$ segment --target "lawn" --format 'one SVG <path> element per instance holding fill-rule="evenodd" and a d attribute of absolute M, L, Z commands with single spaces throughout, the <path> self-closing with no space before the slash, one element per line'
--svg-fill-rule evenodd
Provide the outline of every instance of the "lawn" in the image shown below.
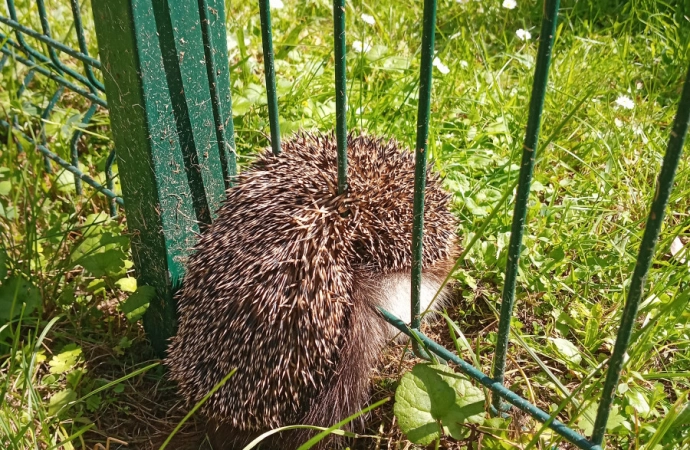
<path fill-rule="evenodd" d="M 610 356 L 684 77 L 690 60 L 690 4 L 686 1 L 630 1 L 562 0 L 522 254 L 506 379 L 509 387 L 547 412 L 563 407 L 557 418 L 589 436 L 604 380 L 598 368 Z M 43 157 L 20 136 L 0 127 L 0 392 L 0 447 L 10 449 L 101 448 L 157 448 L 187 412 L 147 343 L 140 321 L 142 310 L 127 307 L 138 301 L 125 212 L 109 219 L 107 199 L 86 186 L 78 196 L 72 175 L 57 168 L 47 174 Z M 537 48 L 542 6 L 538 1 L 439 1 L 429 143 L 431 164 L 442 173 L 461 224 L 458 232 L 464 245 L 480 235 L 455 274 L 457 297 L 447 311 L 468 345 L 460 347 L 462 357 L 490 374 L 512 217 L 513 187 L 518 173 Z M 682 254 L 690 239 L 690 163 L 683 155 L 607 429 L 608 449 L 690 449 L 690 289 L 690 257 Z M 394 137 L 410 147 L 414 145 L 418 92 L 422 4 L 407 0 L 356 1 L 347 3 L 348 128 L 352 131 Z M 322 0 L 273 0 L 272 5 L 281 131 L 285 137 L 300 129 L 333 130 L 335 121 L 332 4 Z M 86 128 L 80 123 L 89 103 L 66 90 L 50 116 L 40 118 L 57 85 L 39 74 L 20 90 L 27 69 L 10 58 L 0 73 L 0 119 L 12 123 L 69 161 L 72 132 L 84 129 L 78 145 L 81 169 L 105 183 L 105 162 L 113 146 L 107 110 L 100 108 Z M 269 142 L 258 2 L 227 1 L 226 19 L 239 169 Z M 571 448 L 563 440 L 527 416 L 513 412 L 509 418 L 488 420 L 464 441 L 442 440 L 447 447 L 488 449 Z M 387 405 L 368 416 L 366 436 L 350 441 L 352 448 L 410 448 Z M 416 360 L 392 344 L 374 376 L 374 400 L 392 395 L 402 375 Z M 52 35 L 77 49 L 67 0 L 50 1 Z M 16 1 L 20 22 L 41 30 L 34 2 Z M 199 448 L 201 419 L 192 420 L 182 431 L 189 448 Z M 88 1 L 82 6 L 90 54 L 98 54 Z M 438 319 L 427 328 L 431 335 L 453 348 L 446 322 Z M 16 288 L 26 301 L 21 311 L 10 309 Z M 483 227 L 494 207 L 498 213 Z"/>

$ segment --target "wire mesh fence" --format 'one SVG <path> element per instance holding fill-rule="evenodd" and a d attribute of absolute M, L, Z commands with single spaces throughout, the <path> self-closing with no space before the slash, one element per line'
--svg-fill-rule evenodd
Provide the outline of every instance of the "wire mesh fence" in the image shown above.
<path fill-rule="evenodd" d="M 174 307 L 170 297 L 184 272 L 182 261 L 201 224 L 209 222 L 225 187 L 229 187 L 236 172 L 227 58 L 225 51 L 224 4 L 217 1 L 148 2 L 137 0 L 117 0 L 93 6 L 102 62 L 91 56 L 88 33 L 78 0 L 70 0 L 72 27 L 69 38 L 55 39 L 44 0 L 23 4 L 21 18 L 15 0 L 7 0 L 7 15 L 0 20 L 13 33 L 0 33 L 2 56 L 0 67 L 12 60 L 27 68 L 15 96 L 20 98 L 36 74 L 53 79 L 58 86 L 40 115 L 45 121 L 67 89 L 86 99 L 88 106 L 81 117 L 82 127 L 71 134 L 69 162 L 49 150 L 44 134 L 36 141 L 21 130 L 15 117 L 0 124 L 33 145 L 45 158 L 48 172 L 54 163 L 75 175 L 76 191 L 81 192 L 82 181 L 111 199 L 111 215 L 124 200 L 113 192 L 114 149 L 105 163 L 105 187 L 79 169 L 78 141 L 99 107 L 107 108 L 104 91 L 111 97 L 111 117 L 116 145 L 128 150 L 120 155 L 129 226 L 141 235 L 132 243 L 140 281 L 158 288 L 161 301 L 152 307 L 145 324 L 153 343 L 161 349 L 174 328 Z M 516 194 L 492 375 L 487 375 L 419 332 L 425 170 L 431 106 L 432 69 L 436 22 L 436 0 L 424 0 L 422 20 L 423 31 L 417 128 L 414 212 L 411 323 L 407 325 L 387 311 L 381 311 L 383 318 L 412 338 L 417 355 L 431 353 L 455 364 L 461 371 L 492 391 L 492 412 L 503 415 L 511 403 L 580 448 L 601 450 L 608 418 L 650 266 L 690 120 L 690 70 L 685 83 L 645 229 L 615 345 L 608 366 L 593 433 L 589 439 L 556 419 L 559 410 L 549 414 L 503 386 L 519 262 L 532 174 L 539 146 L 539 134 L 560 0 L 545 0 L 528 117 Z M 338 140 L 338 194 L 347 193 L 345 1 L 333 0 L 336 118 L 334 126 Z M 280 132 L 270 10 L 269 0 L 259 1 L 272 152 L 280 153 Z M 131 104 L 142 105 L 134 118 L 127 116 Z M 200 125 L 212 126 L 215 131 L 210 138 Z M 465 256 L 475 239 L 466 245 Z M 201 67 L 188 61 L 203 61 Z M 146 160 L 150 167 L 139 167 Z M 155 216 L 154 224 L 145 222 Z"/>
<path fill-rule="evenodd" d="M 116 215 L 118 205 L 124 205 L 123 198 L 115 193 L 115 149 L 111 150 L 105 162 L 105 184 L 101 183 L 80 168 L 79 155 L 79 144 L 98 107 L 107 108 L 100 72 L 102 68 L 99 60 L 91 56 L 94 47 L 90 50 L 87 42 L 93 39 L 93 23 L 90 16 L 83 17 L 81 5 L 78 0 L 70 0 L 69 5 L 61 4 L 60 16 L 70 23 L 69 32 L 61 38 L 54 37 L 50 24 L 55 18 L 55 10 L 51 16 L 44 0 L 18 3 L 14 0 L 6 0 L 5 4 L 7 16 L 0 14 L 0 24 L 4 25 L 0 31 L 1 52 L 0 71 L 6 64 L 21 64 L 24 68 L 24 74 L 14 96 L 20 100 L 37 74 L 55 82 L 56 86 L 53 94 L 41 112 L 41 130 L 38 137 L 22 128 L 19 117 L 15 114 L 0 122 L 0 126 L 20 137 L 44 155 L 46 172 L 51 173 L 53 164 L 73 174 L 76 192 L 82 195 L 82 182 L 109 198 L 109 209 L 112 216 Z M 88 105 L 70 139 L 68 161 L 52 150 L 48 146 L 43 124 L 49 121 L 55 109 L 67 91 L 77 94 L 85 99 Z"/>

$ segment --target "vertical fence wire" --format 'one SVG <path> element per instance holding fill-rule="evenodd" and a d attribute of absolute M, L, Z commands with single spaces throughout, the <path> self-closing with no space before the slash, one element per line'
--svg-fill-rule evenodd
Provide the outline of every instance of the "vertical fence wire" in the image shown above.
<path fill-rule="evenodd" d="M 88 49 L 84 33 L 83 24 L 81 17 L 80 5 L 78 0 L 70 0 L 75 29 L 77 36 L 80 52 L 89 57 Z M 105 89 L 102 83 L 95 77 L 91 65 L 85 61 L 83 61 L 84 70 L 89 81 L 99 90 L 103 92 Z"/>
<path fill-rule="evenodd" d="M 540 41 L 530 102 L 528 120 L 523 149 L 520 172 L 508 250 L 508 257 L 504 287 L 502 295 L 497 345 L 493 363 L 493 379 L 503 384 L 511 318 L 514 304 L 516 283 L 522 239 L 527 213 L 527 207 L 538 139 L 541 119 L 545 97 L 551 56 L 556 28 L 559 0 L 545 0 L 540 37 Z M 500 395 L 493 394 L 492 405 L 496 414 L 502 410 L 502 403 Z"/>
<path fill-rule="evenodd" d="M 652 262 L 677 168 L 690 122 L 690 69 L 688 69 L 667 149 L 658 178 L 655 192 L 639 251 L 620 325 L 610 362 L 593 430 L 592 441 L 600 445 L 603 441 L 609 414 L 624 361 L 624 356 L 628 346 L 647 275 Z"/>
<path fill-rule="evenodd" d="M 59 86 L 51 98 L 41 114 L 41 141 L 43 145 L 47 145 L 47 138 L 45 132 L 45 124 L 57 103 L 61 97 L 64 91 L 64 86 Z M 52 173 L 52 167 L 50 162 L 50 158 L 44 156 L 44 169 L 48 174 Z"/>
<path fill-rule="evenodd" d="M 420 92 L 419 96 L 415 153 L 415 172 L 412 241 L 411 306 L 411 326 L 414 330 L 420 327 L 420 301 L 422 277 L 423 255 L 424 195 L 426 181 L 428 140 L 432 82 L 432 75 L 435 39 L 436 11 L 436 0 L 424 0 L 423 29 L 420 69 Z"/>
<path fill-rule="evenodd" d="M 272 34 L 270 10 L 270 4 L 269 0 L 260 0 L 259 4 L 260 8 L 260 17 L 264 62 L 267 97 L 271 143 L 274 156 L 280 154 L 281 148 L 280 137 L 279 118 L 275 77 L 274 54 L 272 39 Z"/>
<path fill-rule="evenodd" d="M 111 191 L 114 191 L 114 183 L 113 166 L 115 161 L 116 153 L 114 149 L 110 151 L 105 164 L 106 184 L 106 188 Z M 117 216 L 117 201 L 113 198 L 108 198 L 109 206 L 109 212 L 111 217 Z"/>
<path fill-rule="evenodd" d="M 76 167 L 79 167 L 78 143 L 83 133 L 80 128 L 85 127 L 90 121 L 97 109 L 97 105 L 92 104 L 82 117 L 81 122 L 78 129 L 74 131 L 70 143 L 71 164 Z M 78 195 L 82 195 L 82 184 L 80 179 L 75 177 L 75 188 Z"/>
<path fill-rule="evenodd" d="M 335 63 L 336 114 L 336 133 L 338 156 L 338 194 L 343 194 L 347 189 L 347 135 L 346 112 L 347 107 L 346 76 L 346 47 L 345 24 L 345 0 L 333 0 L 334 29 Z"/>

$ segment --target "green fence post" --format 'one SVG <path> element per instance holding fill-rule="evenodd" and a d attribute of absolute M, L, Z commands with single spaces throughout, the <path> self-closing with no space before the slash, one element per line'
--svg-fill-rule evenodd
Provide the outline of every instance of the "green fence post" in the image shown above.
<path fill-rule="evenodd" d="M 221 154 L 228 149 L 218 147 L 217 124 L 228 119 L 215 117 L 207 70 L 206 57 L 198 2 L 189 0 L 106 0 L 93 2 L 93 11 L 115 144 L 129 230 L 132 237 L 132 249 L 139 284 L 156 287 L 157 293 L 144 318 L 144 325 L 155 350 L 162 355 L 175 328 L 174 286 L 183 278 L 185 261 L 199 231 L 199 224 L 207 224 L 223 198 L 225 187 Z M 215 96 L 229 99 L 228 91 Z M 215 87 L 229 89 L 229 83 Z"/>
<path fill-rule="evenodd" d="M 648 271 L 651 266 L 669 198 L 690 121 L 690 69 L 688 69 L 667 149 L 657 181 L 656 188 L 639 251 L 620 325 L 613 351 L 611 356 L 600 403 L 593 429 L 592 442 L 600 446 L 603 441 L 610 410 L 624 362 L 624 356 L 628 346 L 642 295 Z"/>
<path fill-rule="evenodd" d="M 346 193 L 347 187 L 347 119 L 346 115 L 347 107 L 346 59 L 345 13 L 345 0 L 333 0 L 334 30 L 335 67 L 336 111 L 336 132 L 338 159 L 338 194 Z"/>
<path fill-rule="evenodd" d="M 270 4 L 269 0 L 259 0 L 263 53 L 265 73 L 265 78 L 267 93 L 267 101 L 269 120 L 272 151 L 275 156 L 281 153 L 280 131 L 279 118 L 275 77 L 274 52 L 272 38 L 272 32 L 270 8 Z"/>
<path fill-rule="evenodd" d="M 559 4 L 559 0 L 544 0 L 544 8 L 536 66 L 530 102 L 528 120 L 523 148 L 522 159 L 508 251 L 508 258 L 504 288 L 502 294 L 499 326 L 496 350 L 493 361 L 493 379 L 503 384 L 511 320 L 514 303 L 516 284 L 521 246 L 527 213 L 527 206 L 533 169 L 535 160 L 542 112 L 545 98 L 551 54 L 554 41 Z M 498 413 L 503 409 L 503 403 L 499 395 L 494 394 L 492 400 L 493 412 Z"/>

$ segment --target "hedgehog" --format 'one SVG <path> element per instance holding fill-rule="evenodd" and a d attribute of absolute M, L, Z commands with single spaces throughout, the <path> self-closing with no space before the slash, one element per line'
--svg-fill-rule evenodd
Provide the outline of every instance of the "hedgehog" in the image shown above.
<path fill-rule="evenodd" d="M 235 375 L 203 404 L 201 411 L 226 442 L 246 440 L 268 430 L 292 424 L 306 424 L 327 427 L 362 409 L 368 400 L 370 376 L 386 343 L 396 334 L 394 328 L 383 320 L 377 308 L 382 307 L 410 323 L 411 254 L 415 154 L 402 148 L 398 142 L 369 136 L 348 136 L 347 191 L 339 195 L 337 180 L 337 144 L 334 135 L 302 132 L 281 143 L 281 153 L 276 156 L 268 148 L 236 179 L 212 224 L 202 234 L 187 263 L 185 279 L 177 294 L 178 328 L 170 343 L 166 364 L 183 397 L 192 405 L 200 400 L 235 367 Z M 443 190 L 441 178 L 427 167 L 424 215 L 422 309 L 427 307 L 454 264 L 458 251 L 455 218 L 449 210 L 450 195 Z M 309 437 L 308 431 L 282 431 L 277 449 L 293 449 Z"/>

